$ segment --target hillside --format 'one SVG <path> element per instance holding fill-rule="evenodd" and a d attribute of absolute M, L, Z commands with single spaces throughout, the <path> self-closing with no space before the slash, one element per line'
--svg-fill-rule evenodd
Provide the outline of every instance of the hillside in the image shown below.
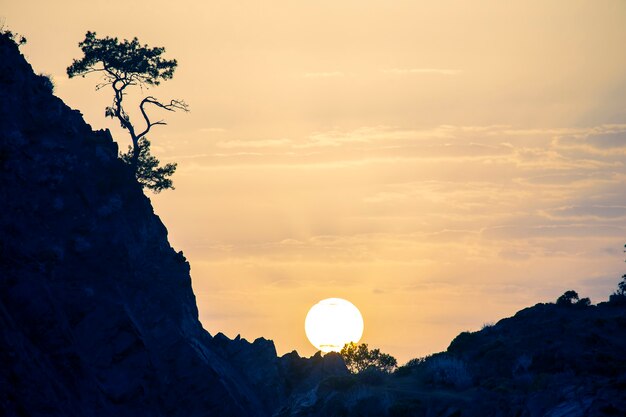
<path fill-rule="evenodd" d="M 626 416 L 626 309 L 624 305 L 602 303 L 596 306 L 562 306 L 554 304 L 538 304 L 477 332 L 459 334 L 445 352 L 412 361 L 391 375 L 373 373 L 355 376 L 329 378 L 321 383 L 316 404 L 298 409 L 298 416 L 340 415 L 349 416 L 445 416 L 449 417 L 512 416 L 529 417 Z"/>
<path fill-rule="evenodd" d="M 506 416 L 626 416 L 626 308 L 615 303 L 592 306 L 537 305 L 475 333 L 461 333 L 445 352 L 406 365 L 390 375 L 373 372 L 350 375 L 338 354 L 300 358 L 296 352 L 278 358 L 273 342 L 261 338 L 251 342 L 205 331 L 200 324 L 187 259 L 168 244 L 167 231 L 126 165 L 117 158 L 118 148 L 108 131 L 93 131 L 78 111 L 68 108 L 54 93 L 49 78 L 36 75 L 7 34 L 0 36 L 0 308 L 0 415 L 5 416 Z"/>

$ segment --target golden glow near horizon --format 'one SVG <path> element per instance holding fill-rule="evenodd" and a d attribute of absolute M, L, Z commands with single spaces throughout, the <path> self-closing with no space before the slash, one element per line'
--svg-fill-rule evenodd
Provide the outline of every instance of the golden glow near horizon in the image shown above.
<path fill-rule="evenodd" d="M 179 60 L 175 77 L 148 92 L 158 98 L 183 98 L 192 107 L 189 114 L 158 114 L 169 123 L 150 132 L 153 153 L 163 162 L 179 162 L 173 190 L 149 196 L 169 232 L 170 242 L 190 260 L 193 286 L 202 323 L 209 332 L 254 339 L 261 336 L 275 340 L 279 355 L 296 349 L 303 356 L 315 353 L 301 325 L 309 307 L 330 294 L 353 301 L 367 319 L 364 340 L 401 361 L 446 349 L 458 332 L 476 329 L 534 303 L 552 301 L 570 288 L 595 302 L 606 300 L 624 272 L 622 249 L 626 235 L 626 1 L 536 0 L 314 1 L 95 1 L 62 0 L 49 2 L 5 1 L 0 11 L 8 28 L 29 38 L 21 49 L 36 71 L 52 75 L 58 96 L 82 113 L 93 128 L 110 128 L 123 150 L 128 146 L 128 135 L 103 114 L 112 97 L 105 89 L 95 92 L 93 79 L 67 79 L 65 68 L 81 53 L 77 45 L 87 30 L 165 47 L 167 57 Z M 129 108 L 137 96 L 126 96 Z"/>
<path fill-rule="evenodd" d="M 321 351 L 327 353 L 332 351 L 338 352 L 343 348 L 345 344 L 352 342 L 356 343 L 360 341 L 364 328 L 364 323 L 361 313 L 355 305 L 346 300 L 338 298 L 328 298 L 321 301 L 311 307 L 305 319 L 305 332 L 310 343 Z"/>

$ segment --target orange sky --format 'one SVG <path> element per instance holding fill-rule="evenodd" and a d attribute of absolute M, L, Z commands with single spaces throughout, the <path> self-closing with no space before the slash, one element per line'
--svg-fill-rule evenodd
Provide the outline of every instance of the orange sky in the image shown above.
<path fill-rule="evenodd" d="M 150 197 L 169 230 L 171 243 L 188 257 L 202 322 L 211 333 L 272 338 L 280 354 L 296 349 L 304 356 L 315 353 L 303 334 L 306 310 L 322 298 L 344 297 L 358 306 L 365 318 L 364 341 L 404 361 L 443 349 L 462 330 L 473 330 L 537 302 L 551 301 L 570 288 L 595 302 L 607 299 L 624 271 L 622 247 L 626 239 L 626 3 L 620 0 L 592 1 L 293 1 L 61 1 L 52 2 L 0 0 L 0 13 L 9 29 L 27 36 L 29 43 L 21 48 L 37 72 L 52 74 L 58 96 L 82 112 L 94 128 L 109 127 L 125 149 L 129 137 L 103 113 L 112 98 L 109 91 L 94 92 L 95 78 L 67 80 L 65 69 L 80 53 L 77 44 L 88 30 L 166 47 L 168 56 L 180 61 L 174 79 L 149 92 L 161 98 L 183 98 L 192 106 L 189 114 L 166 114 L 169 125 L 152 130 L 153 152 L 165 162 L 178 161 L 174 190 Z"/>

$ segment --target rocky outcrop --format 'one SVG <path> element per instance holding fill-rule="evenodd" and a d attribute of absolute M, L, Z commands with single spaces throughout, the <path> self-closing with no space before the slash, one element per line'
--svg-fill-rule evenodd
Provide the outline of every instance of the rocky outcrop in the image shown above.
<path fill-rule="evenodd" d="M 107 131 L 93 131 L 78 111 L 70 109 L 52 93 L 49 79 L 35 75 L 10 38 L 0 35 L 0 415 L 128 416 L 271 415 L 271 406 L 255 389 L 258 375 L 246 373 L 212 349 L 211 336 L 201 327 L 190 279 L 190 267 L 182 253 L 169 246 L 166 229 L 126 166 L 117 158 L 118 148 Z M 248 360 L 273 377 L 277 374 L 278 358 L 266 346 L 250 349 Z M 277 391 L 282 389 L 281 382 L 273 379 Z"/>

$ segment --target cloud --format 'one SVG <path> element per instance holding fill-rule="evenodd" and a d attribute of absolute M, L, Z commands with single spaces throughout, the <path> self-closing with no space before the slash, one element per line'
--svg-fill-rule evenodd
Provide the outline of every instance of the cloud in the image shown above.
<path fill-rule="evenodd" d="M 616 124 L 614 125 L 604 125 L 591 129 L 575 131 L 569 134 L 557 135 L 553 140 L 554 147 L 568 152 L 573 155 L 579 154 L 581 155 L 586 154 L 598 156 L 619 157 L 626 155 L 626 124 Z"/>
<path fill-rule="evenodd" d="M 589 145 L 599 149 L 615 149 L 619 148 L 626 149 L 626 131 L 621 131 L 617 132 L 604 133 L 595 135 L 590 135 L 587 140 Z"/>
<path fill-rule="evenodd" d="M 462 71 L 457 69 L 449 69 L 427 68 L 393 68 L 389 69 L 384 69 L 380 71 L 388 74 L 402 75 L 409 74 L 427 74 L 450 75 L 457 75 L 462 73 Z"/>
<path fill-rule="evenodd" d="M 445 125 L 421 129 L 405 129 L 392 126 L 362 126 L 351 130 L 336 129 L 314 132 L 305 137 L 249 140 L 231 139 L 208 144 L 205 153 L 193 157 L 194 163 L 180 168 L 185 171 L 228 170 L 254 170 L 263 175 L 284 170 L 316 170 L 316 177 L 324 171 L 338 175 L 342 172 L 350 172 L 357 176 L 366 171 L 384 171 L 387 178 L 394 178 L 393 184 L 429 181 L 450 181 L 452 190 L 461 180 L 465 183 L 506 183 L 517 188 L 534 189 L 547 193 L 565 193 L 567 183 L 578 190 L 605 185 L 613 187 L 626 181 L 626 154 L 620 152 L 619 141 L 620 128 L 626 131 L 626 125 L 603 125 L 585 128 L 516 129 L 508 125 L 462 126 Z M 368 204 L 396 199 L 412 203 L 394 190 L 384 189 L 358 198 Z M 611 201 L 593 204 L 617 205 Z M 502 194 L 502 190 L 497 191 L 486 196 Z M 582 202 L 567 202 L 572 205 L 583 205 Z M 593 144 L 600 140 L 602 148 Z"/>
<path fill-rule="evenodd" d="M 625 234 L 626 194 L 621 192 L 626 186 L 626 157 L 616 152 L 591 153 L 579 147 L 610 151 L 620 147 L 620 125 L 603 125 L 581 128 L 518 129 L 508 125 L 464 126 L 444 125 L 420 129 L 381 125 L 347 129 L 333 129 L 291 139 L 227 140 L 211 143 L 205 158 L 197 158 L 184 171 L 197 187 L 214 190 L 224 197 L 217 202 L 208 197 L 198 197 L 198 212 L 217 220 L 203 234 L 229 246 L 227 251 L 197 247 L 193 250 L 213 262 L 246 262 L 251 259 L 264 265 L 310 263 L 325 271 L 327 265 L 383 265 L 405 271 L 436 270 L 439 276 L 447 276 L 467 265 L 478 276 L 497 277 L 495 270 L 480 271 L 482 262 L 501 265 L 538 264 L 538 259 L 570 257 L 588 247 L 618 245 Z M 377 277 L 372 277 L 371 288 L 384 288 Z M 220 170 L 218 175 L 204 174 L 209 170 Z M 372 274 L 366 267 L 358 273 Z M 235 230 L 227 224 L 239 224 Z M 536 271 L 538 277 L 547 273 Z"/>
<path fill-rule="evenodd" d="M 504 259 L 514 261 L 525 261 L 529 259 L 531 257 L 529 253 L 521 251 L 507 249 L 503 249 L 505 250 L 500 251 L 499 256 Z"/>
<path fill-rule="evenodd" d="M 536 226 L 528 226 L 521 224 L 513 224 L 486 229 L 482 234 L 483 238 L 504 240 L 509 239 L 527 239 L 538 238 L 551 239 L 568 237 L 571 238 L 588 239 L 594 237 L 623 237 L 626 231 L 626 228 L 618 225 L 605 225 L 590 223 L 566 224 L 547 224 Z"/>
<path fill-rule="evenodd" d="M 550 214 L 556 217 L 580 219 L 585 218 L 612 219 L 621 219 L 626 218 L 626 206 L 615 205 L 611 206 L 595 205 L 587 205 L 585 206 L 570 206 L 560 207 L 550 211 Z"/>
<path fill-rule="evenodd" d="M 444 126 L 436 128 L 420 130 L 402 129 L 393 126 L 379 125 L 377 126 L 365 126 L 350 130 L 332 130 L 316 132 L 309 135 L 306 142 L 297 146 L 302 148 L 311 147 L 322 147 L 326 146 L 333 147 L 354 143 L 365 143 L 370 144 L 380 142 L 391 144 L 397 141 L 417 140 L 424 139 L 437 140 L 445 138 L 452 138 L 448 131 L 448 127 Z"/>

